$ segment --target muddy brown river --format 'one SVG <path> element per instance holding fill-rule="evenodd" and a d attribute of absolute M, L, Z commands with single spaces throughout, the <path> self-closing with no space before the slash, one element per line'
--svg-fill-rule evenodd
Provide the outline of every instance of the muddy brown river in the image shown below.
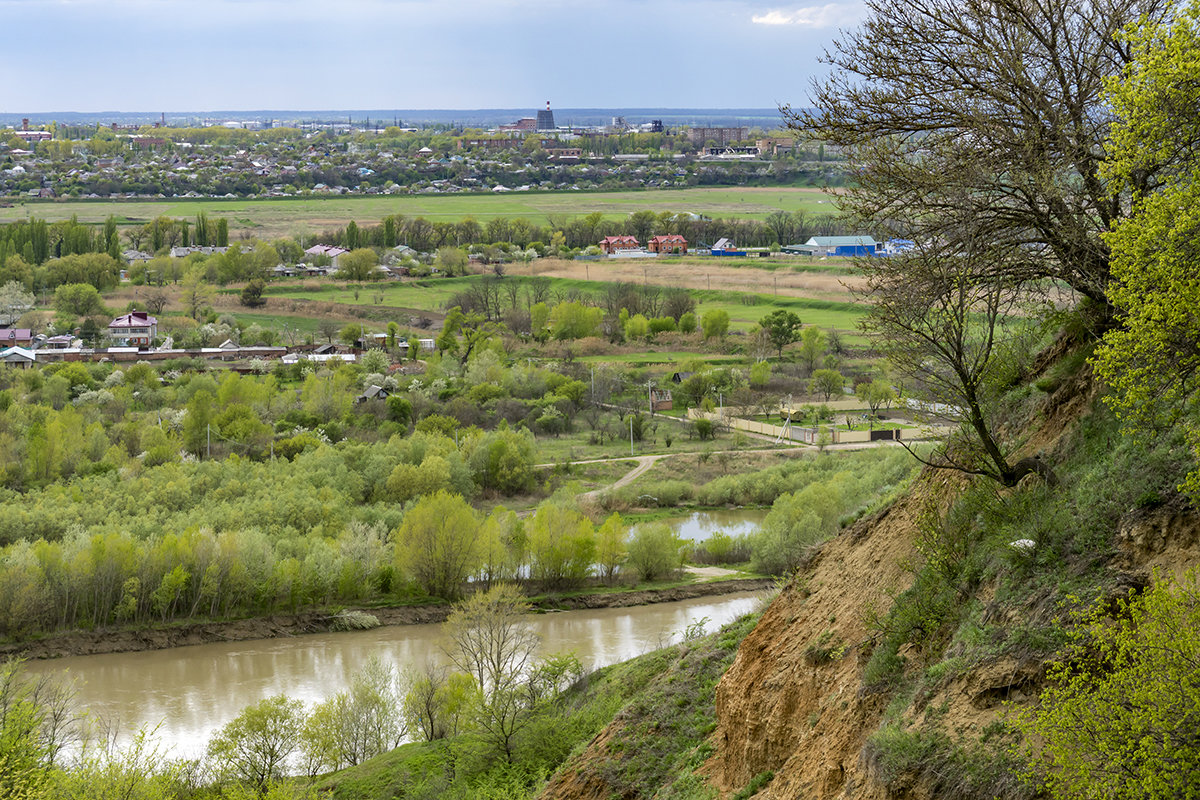
<path fill-rule="evenodd" d="M 285 694 L 311 705 L 346 688 L 354 672 L 375 655 L 403 670 L 432 662 L 445 663 L 441 624 L 384 627 L 369 631 L 191 646 L 158 651 L 82 656 L 26 663 L 25 669 L 31 673 L 65 672 L 77 682 L 77 704 L 119 728 L 118 743 L 127 742 L 138 729 L 158 727 L 156 739 L 175 758 L 200 758 L 211 734 L 247 706 L 271 695 Z M 678 641 L 685 628 L 707 617 L 706 630 L 711 631 L 758 607 L 760 594 L 742 593 L 629 608 L 569 611 L 530 616 L 530 622 L 542 637 L 544 653 L 574 651 L 587 668 L 595 668 L 622 661 Z"/>

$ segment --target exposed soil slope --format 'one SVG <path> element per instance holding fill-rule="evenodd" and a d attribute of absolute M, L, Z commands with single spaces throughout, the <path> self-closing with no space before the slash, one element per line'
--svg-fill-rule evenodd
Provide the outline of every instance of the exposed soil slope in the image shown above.
<path fill-rule="evenodd" d="M 882 638 L 878 622 L 912 584 L 923 559 L 917 549 L 920 516 L 929 507 L 945 510 L 964 493 L 965 480 L 953 474 L 925 472 L 906 495 L 885 510 L 855 523 L 824 544 L 764 613 L 719 684 L 715 697 L 717 726 L 707 743 L 714 751 L 701 771 L 724 798 L 771 778 L 754 797 L 769 800 L 989 798 L 1026 798 L 1034 793 L 1017 779 L 1004 742 L 989 740 L 1010 705 L 1032 702 L 1039 694 L 1055 644 L 1020 638 L 1049 630 L 1061 611 L 1055 581 L 1085 579 L 1090 590 L 1116 596 L 1149 584 L 1156 574 L 1179 573 L 1200 563 L 1200 517 L 1186 499 L 1171 491 L 1169 473 L 1163 492 L 1131 497 L 1120 493 L 1120 484 L 1137 485 L 1138 474 L 1114 472 L 1115 460 L 1104 461 L 1118 446 L 1113 428 L 1097 428 L 1098 392 L 1086 366 L 1069 372 L 1052 366 L 1072 349 L 1062 342 L 1040 357 L 1033 371 L 1043 389 L 1016 393 L 1012 438 L 1023 442 L 1016 458 L 1041 455 L 1051 464 L 1073 464 L 1075 485 L 1103 489 L 1113 521 L 1088 552 L 1059 554 L 1059 577 L 1026 583 L 1029 595 L 1002 597 L 996 571 L 956 602 L 978 610 L 978 624 L 1003 637 L 1004 646 L 978 648 L 964 669 L 946 669 L 939 681 L 922 672 L 924 667 L 955 658 L 943 633 L 934 652 L 904 644 L 898 654 L 910 679 L 905 695 L 883 682 L 868 687 L 865 669 Z M 939 737 L 948 762 L 917 758 L 907 765 L 888 764 L 872 738 L 885 720 L 917 742 L 924 732 Z M 560 777 L 543 797 L 569 799 L 611 797 L 594 770 Z M 1035 508 L 1080 513 L 1080 506 L 1103 501 L 1086 493 L 1070 495 L 1042 485 L 1049 504 Z M 1107 463 L 1106 483 L 1079 483 L 1079 469 Z M 580 760 L 602 758 L 603 743 L 622 734 L 614 724 Z M 966 763 L 996 770 L 948 775 L 940 766 Z M 1000 495 L 1037 494 L 1037 485 L 1001 491 Z M 1089 447 L 1100 453 L 1092 463 L 1078 456 Z"/>
<path fill-rule="evenodd" d="M 872 797 L 857 790 L 867 781 L 859 772 L 858 755 L 888 701 L 884 696 L 860 694 L 863 644 L 870 634 L 866 622 L 871 614 L 881 614 L 911 582 L 911 572 L 900 566 L 913 557 L 912 539 L 917 503 L 911 495 L 879 515 L 862 521 L 822 548 L 804 580 L 793 581 L 767 609 L 755 630 L 744 640 L 735 661 L 718 688 L 716 709 L 719 725 L 715 737 L 717 752 L 709 766 L 712 781 L 725 792 L 740 790 L 757 774 L 771 769 L 777 775 L 761 797 L 832 797 L 845 790 L 851 796 Z M 944 489 L 947 478 L 943 475 L 925 479 L 925 491 Z M 830 658 L 830 651 L 848 648 L 842 658 Z"/>

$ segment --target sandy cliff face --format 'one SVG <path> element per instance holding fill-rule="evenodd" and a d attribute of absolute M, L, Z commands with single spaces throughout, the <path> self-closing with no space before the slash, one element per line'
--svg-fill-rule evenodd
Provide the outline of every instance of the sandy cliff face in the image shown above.
<path fill-rule="evenodd" d="M 861 521 L 823 546 L 802 580 L 794 581 L 770 606 L 752 633 L 744 640 L 736 660 L 719 685 L 716 700 L 719 725 L 713 740 L 717 751 L 708 766 L 713 781 L 724 793 L 739 790 L 757 774 L 770 770 L 777 775 L 758 798 L 882 797 L 870 788 L 858 761 L 866 737 L 876 726 L 888 699 L 859 692 L 869 618 L 887 610 L 893 597 L 908 587 L 913 575 L 901 565 L 911 562 L 917 505 L 910 496 L 880 514 Z M 944 477 L 925 478 L 934 490 Z"/>

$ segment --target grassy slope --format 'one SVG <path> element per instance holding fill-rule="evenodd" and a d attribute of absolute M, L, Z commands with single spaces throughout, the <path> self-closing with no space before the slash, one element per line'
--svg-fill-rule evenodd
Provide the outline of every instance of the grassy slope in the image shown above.
<path fill-rule="evenodd" d="M 322 779 L 318 785 L 333 797 L 360 800 L 401 798 L 440 800 L 481 797 L 530 798 L 542 789 L 548 776 L 558 771 L 551 782 L 599 779 L 620 796 L 708 797 L 704 781 L 693 773 L 712 750 L 703 739 L 715 727 L 714 694 L 716 684 L 731 662 L 743 637 L 754 626 L 755 616 L 746 617 L 711 635 L 600 670 L 567 693 L 554 713 L 533 724 L 520 742 L 515 766 L 496 761 L 471 735 L 440 742 L 408 744 L 372 760 Z M 579 756 L 588 742 L 615 719 L 619 726 L 607 739 L 609 756 L 600 761 Z"/>

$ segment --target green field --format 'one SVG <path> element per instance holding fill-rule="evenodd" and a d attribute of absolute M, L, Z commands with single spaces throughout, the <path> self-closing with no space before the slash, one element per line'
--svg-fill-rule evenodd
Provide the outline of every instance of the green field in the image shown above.
<path fill-rule="evenodd" d="M 572 191 L 489 194 L 394 196 L 345 196 L 224 200 L 217 199 L 115 200 L 79 200 L 18 202 L 12 207 L 0 208 L 0 224 L 34 217 L 51 221 L 77 217 L 80 222 L 97 224 L 114 215 L 121 224 L 141 224 L 161 215 L 176 218 L 191 218 L 204 211 L 210 219 L 228 218 L 231 231 L 249 230 L 260 238 L 314 234 L 355 220 L 360 224 L 371 224 L 389 215 L 421 216 L 434 221 L 458 220 L 469 216 L 482 221 L 497 217 L 522 218 L 544 225 L 552 215 L 570 217 L 599 211 L 609 217 L 622 217 L 639 210 L 698 213 L 712 217 L 761 218 L 776 210 L 793 211 L 802 210 L 812 214 L 836 213 L 830 199 L 822 190 L 804 187 L 744 187 L 595 192 Z"/>
<path fill-rule="evenodd" d="M 725 310 L 730 316 L 730 330 L 744 331 L 756 324 L 766 314 L 781 307 L 798 314 L 804 324 L 837 329 L 845 334 L 844 341 L 858 342 L 857 325 L 865 310 L 860 306 L 846 302 L 711 290 L 688 290 L 696 298 L 698 314 L 715 309 Z M 482 279 L 481 275 L 457 278 L 430 279 L 411 282 L 363 285 L 356 301 L 352 285 L 322 282 L 308 287 L 295 282 L 267 289 L 268 298 L 291 298 L 360 305 L 376 305 L 374 298 L 378 292 L 383 296 L 381 307 L 407 308 L 443 312 L 450 298 Z M 550 278 L 551 291 L 555 293 L 574 291 L 598 293 L 607 285 L 603 282 Z"/>
<path fill-rule="evenodd" d="M 357 301 L 354 295 L 355 290 L 353 285 L 324 281 L 308 281 L 309 285 L 292 283 L 269 287 L 266 292 L 267 297 L 280 297 L 361 305 L 376 305 L 374 298 L 378 292 L 383 294 L 382 306 L 437 311 L 442 311 L 452 296 L 467 289 L 469 285 L 481 279 L 478 275 L 472 277 L 431 279 L 399 283 L 392 282 L 361 285 Z M 581 283 L 586 287 L 586 283 L 562 280 L 562 283 Z"/>

